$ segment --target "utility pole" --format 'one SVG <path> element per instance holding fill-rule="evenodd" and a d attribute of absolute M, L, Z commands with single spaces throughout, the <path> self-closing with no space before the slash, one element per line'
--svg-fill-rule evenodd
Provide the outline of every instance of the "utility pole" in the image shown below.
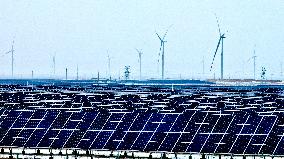
<path fill-rule="evenodd" d="M 56 70 L 55 72 L 56 69 L 56 63 L 55 54 L 53 57 L 53 73 L 54 77 L 55 75 Z"/>
<path fill-rule="evenodd" d="M 77 73 L 76 80 L 80 79 L 79 78 L 78 69 L 78 63 L 77 66 Z"/>
<path fill-rule="evenodd" d="M 255 76 L 256 68 L 256 58 L 255 51 L 254 49 L 254 54 L 253 58 L 254 62 L 254 81 L 256 78 L 256 74 Z"/>
<path fill-rule="evenodd" d="M 65 78 L 67 81 L 67 76 L 68 70 L 66 67 L 65 74 Z"/>
<path fill-rule="evenodd" d="M 100 77 L 100 73 L 98 71 L 97 76 L 97 80 L 99 83 Z"/>
<path fill-rule="evenodd" d="M 111 80 L 111 78 L 110 65 L 112 64 L 110 64 L 111 60 L 111 59 L 109 55 L 108 56 L 108 75 Z"/>
<path fill-rule="evenodd" d="M 118 71 L 118 79 L 120 82 L 120 68 Z"/>
<path fill-rule="evenodd" d="M 142 79 L 141 66 L 142 60 L 141 62 L 141 57 L 142 53 L 139 53 L 139 63 L 140 61 L 139 71 L 140 75 L 139 73 L 140 77 L 140 81 Z"/>

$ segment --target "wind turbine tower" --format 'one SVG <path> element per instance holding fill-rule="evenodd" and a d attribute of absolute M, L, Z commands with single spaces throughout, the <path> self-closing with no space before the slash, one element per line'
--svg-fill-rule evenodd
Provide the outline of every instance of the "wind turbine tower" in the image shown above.
<path fill-rule="evenodd" d="M 256 73 L 255 75 L 256 71 L 256 58 L 257 56 L 255 54 L 255 49 L 254 52 L 254 56 L 252 57 L 254 61 L 254 81 L 256 78 Z"/>
<path fill-rule="evenodd" d="M 67 81 L 68 77 L 68 69 L 66 67 L 65 72 L 65 78 Z"/>
<path fill-rule="evenodd" d="M 255 53 L 255 49 L 254 48 L 254 52 L 253 56 L 248 59 L 249 62 L 252 58 L 253 60 L 253 66 L 254 64 L 253 68 L 254 74 L 254 78 L 253 78 L 255 81 L 256 77 L 256 59 L 257 57 Z"/>
<path fill-rule="evenodd" d="M 158 37 L 160 41 L 160 50 L 159 55 L 160 57 L 160 52 L 162 52 L 162 79 L 164 79 L 164 64 L 165 66 L 164 57 L 165 59 L 164 50 L 164 45 L 165 47 L 164 43 L 168 41 L 165 41 L 166 34 L 167 36 L 168 28 L 164 35 L 162 39 L 157 32 L 156 34 Z"/>
<path fill-rule="evenodd" d="M 108 57 L 108 75 L 111 80 L 111 74 L 110 70 L 111 60 L 110 56 L 108 55 L 107 59 Z"/>
<path fill-rule="evenodd" d="M 213 59 L 211 64 L 210 71 L 212 70 L 213 65 L 215 57 L 221 43 L 221 80 L 223 79 L 224 69 L 223 70 L 224 66 L 223 67 L 224 63 L 223 56 L 223 52 L 224 46 L 223 48 L 224 44 L 224 39 L 226 38 L 224 33 L 221 33 L 221 31 L 219 23 L 217 16 L 216 17 L 218 27 L 219 35 L 219 39 L 216 50 L 215 51 Z"/>
<path fill-rule="evenodd" d="M 12 47 L 10 51 L 6 52 L 6 54 L 12 53 L 11 54 L 11 74 L 13 78 L 14 72 L 14 39 L 12 42 Z"/>
<path fill-rule="evenodd" d="M 142 70 L 141 72 L 142 63 L 141 59 L 142 57 L 142 53 L 143 55 L 142 50 L 140 50 L 136 49 L 137 53 L 138 51 L 139 59 L 139 76 L 141 81 L 142 77 L 142 72 L 141 74 Z"/>
<path fill-rule="evenodd" d="M 11 53 L 11 74 L 13 78 L 14 72 L 14 50 L 15 52 L 14 47 L 14 39 L 12 42 L 12 46 L 10 51 L 9 51 L 4 54 L 8 54 Z"/>
<path fill-rule="evenodd" d="M 53 59 L 53 74 L 55 77 L 56 67 L 56 58 L 54 54 Z"/>
<path fill-rule="evenodd" d="M 77 71 L 76 80 L 80 79 L 79 78 L 79 73 L 78 70 L 79 72 L 78 67 L 78 63 L 77 65 Z"/>

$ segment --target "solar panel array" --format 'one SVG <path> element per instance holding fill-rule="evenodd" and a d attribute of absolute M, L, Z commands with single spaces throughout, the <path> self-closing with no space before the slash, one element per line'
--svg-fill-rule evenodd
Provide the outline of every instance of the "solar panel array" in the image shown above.
<path fill-rule="evenodd" d="M 283 112 L 284 100 L 283 87 L 235 87 L 185 86 L 175 90 L 171 88 L 154 86 L 127 86 L 123 85 L 103 86 L 94 85 L 86 86 L 72 86 L 68 85 L 62 86 L 41 85 L 35 86 L 7 85 L 1 85 L 0 100 L 0 146 L 8 146 L 41 148 L 45 147 L 54 148 L 69 148 L 92 149 L 156 151 L 181 152 L 220 153 L 249 154 L 283 154 L 284 143 L 283 139 L 284 133 L 284 119 Z"/>

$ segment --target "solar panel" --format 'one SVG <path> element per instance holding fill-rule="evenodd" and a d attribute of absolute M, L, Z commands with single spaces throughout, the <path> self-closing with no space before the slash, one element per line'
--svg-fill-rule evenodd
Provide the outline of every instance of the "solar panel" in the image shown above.
<path fill-rule="evenodd" d="M 125 86 L 105 86 L 101 87 L 95 86 L 56 86 L 41 85 L 30 88 L 19 85 L 7 86 L 1 85 L 0 108 L 0 146 L 33 147 L 48 147 L 56 149 L 68 148 L 122 150 L 136 150 L 145 152 L 154 151 L 183 152 L 214 153 L 255 154 L 265 153 L 272 154 L 283 154 L 284 117 L 283 112 L 283 88 L 264 88 L 256 86 L 250 89 L 242 87 L 220 86 L 211 87 L 185 86 L 177 91 L 171 91 L 171 88 L 163 87 Z"/>

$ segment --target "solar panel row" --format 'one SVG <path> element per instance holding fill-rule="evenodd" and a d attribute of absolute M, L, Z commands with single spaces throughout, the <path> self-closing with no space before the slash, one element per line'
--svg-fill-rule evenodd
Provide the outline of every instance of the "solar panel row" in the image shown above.
<path fill-rule="evenodd" d="M 184 87 L 174 91 L 170 88 L 154 86 L 89 86 L 83 87 L 42 85 L 30 87 L 18 85 L 1 85 L 0 100 L 0 146 L 35 147 L 68 148 L 95 149 L 124 150 L 155 151 L 212 153 L 257 154 L 283 154 L 283 146 L 284 123 L 283 110 L 284 96 L 282 88 L 266 88 L 256 87 L 252 88 L 242 87 Z"/>

